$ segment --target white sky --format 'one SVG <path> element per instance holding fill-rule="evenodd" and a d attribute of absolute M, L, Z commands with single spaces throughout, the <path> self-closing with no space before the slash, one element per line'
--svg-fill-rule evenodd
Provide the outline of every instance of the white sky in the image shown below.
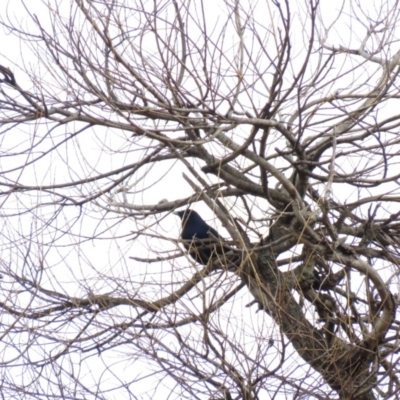
<path fill-rule="evenodd" d="M 133 295 L 143 281 L 148 282 L 148 297 L 158 295 L 159 285 L 150 283 L 161 279 L 167 282 L 181 276 L 179 271 L 171 271 L 169 261 L 156 265 L 142 265 L 129 259 L 130 256 L 147 257 L 149 248 L 160 250 L 176 249 L 175 244 L 168 240 L 179 236 L 179 220 L 169 213 L 158 223 L 155 217 L 147 217 L 141 222 L 148 231 L 165 237 L 165 241 L 149 238 L 141 238 L 133 243 L 128 240 L 134 227 L 130 219 L 121 220 L 120 216 L 99 212 L 99 207 L 88 205 L 83 208 L 65 208 L 54 224 L 58 229 L 50 229 L 45 225 L 54 210 L 39 205 L 43 201 L 48 201 L 47 194 L 33 194 L 17 197 L 5 201 L 4 214 L 9 215 L 12 209 L 20 211 L 32 205 L 36 206 L 32 213 L 19 217 L 8 217 L 2 228 L 2 237 L 15 238 L 21 247 L 5 251 L 7 244 L 3 241 L 3 257 L 6 263 L 14 263 L 15 257 L 21 259 L 31 238 L 30 231 L 40 233 L 32 242 L 32 254 L 42 254 L 46 268 L 40 279 L 41 284 L 50 289 L 63 291 L 70 296 L 86 296 L 90 287 L 95 294 L 116 293 Z M 7 175 L 26 184 L 43 184 L 67 182 L 85 174 L 89 176 L 133 162 L 135 155 L 129 146 L 130 134 L 110 129 L 96 128 L 81 136 L 67 147 L 61 147 L 34 165 Z M 80 378 L 89 385 L 98 384 L 101 390 L 109 389 L 140 376 L 150 376 L 134 385 L 132 390 L 139 399 L 162 399 L 175 385 L 168 377 L 158 386 L 158 376 L 151 376 L 154 366 L 132 360 L 137 349 L 134 345 L 125 344 L 101 354 L 74 354 L 60 362 L 67 371 L 81 365 Z M 136 205 L 155 204 L 164 199 L 172 201 L 191 195 L 193 190 L 182 180 L 182 167 L 171 161 L 167 167 L 149 169 L 143 178 L 135 177 L 125 184 L 133 185 L 137 193 L 129 194 L 128 201 Z M 351 8 L 356 6 L 357 2 L 337 2 L 322 0 L 321 11 L 327 31 L 326 44 L 357 49 L 368 27 L 355 20 Z M 20 85 L 29 88 L 36 83 L 29 81 L 23 71 L 27 69 L 52 82 L 51 72 L 37 61 L 30 50 L 37 48 L 35 43 L 25 43 L 0 30 L 1 53 L 0 63 L 13 71 Z M 232 319 L 220 321 L 232 337 L 241 334 L 243 321 L 247 326 L 246 332 L 279 338 L 279 331 L 263 313 L 255 313 L 255 308 L 243 307 L 252 300 L 248 294 L 243 294 L 227 305 L 226 313 Z M 0 151 L 8 155 L 28 146 L 33 136 L 44 135 L 51 126 L 45 123 L 41 126 L 34 125 L 19 127 L 10 135 L 2 138 Z M 293 51 L 301 64 L 304 48 L 308 39 L 302 30 L 300 12 L 293 10 Z M 222 1 L 205 2 L 210 29 L 223 18 L 225 7 Z M 7 15 L 24 26 L 30 26 L 22 2 L 7 1 Z M 14 168 L 27 161 L 23 156 L 1 157 L 0 166 L 2 171 Z M 51 25 L 42 2 L 36 1 L 28 5 L 47 28 Z M 205 205 L 199 205 L 194 207 L 226 237 L 227 233 Z M 363 12 L 378 19 L 387 10 L 375 10 L 375 0 L 362 1 Z M 134 313 L 129 307 L 115 309 L 115 321 L 120 323 Z M 289 356 L 285 369 L 288 375 L 303 362 Z M 66 17 L 71 1 L 50 2 Z M 128 391 L 119 388 L 115 393 L 111 392 L 105 398 L 132 398 Z M 267 351 L 274 355 L 265 367 L 272 368 L 279 359 L 276 348 L 272 347 Z M 65 131 L 57 130 L 56 140 L 70 134 L 69 126 L 65 125 Z M 0 356 L 3 362 L 9 359 L 11 350 L 3 350 Z M 338 88 L 333 81 L 330 91 L 349 90 L 346 86 Z M 189 260 L 181 259 L 176 262 L 177 267 L 186 266 Z M 57 247 L 46 245 L 55 237 L 59 237 Z M 61 232 L 73 225 L 69 234 L 61 238 Z M 238 336 L 237 340 L 245 346 L 248 338 Z M 47 142 L 36 149 L 36 155 L 48 146 Z M 236 49 L 232 47 L 232 54 L 227 55 L 228 60 L 234 57 Z M 389 108 L 383 111 L 389 115 L 397 110 Z M 398 43 L 394 41 L 392 53 L 398 50 Z M 264 7 L 263 3 L 251 2 L 256 7 Z M 82 211 L 87 214 L 84 219 L 78 219 Z M 26 334 L 22 336 L 14 340 L 26 340 Z M 332 76 L 341 72 L 333 69 Z M 95 240 L 81 238 L 96 236 Z M 103 198 L 100 205 L 107 206 Z M 312 386 L 314 377 L 309 378 Z M 333 196 L 342 195 L 336 191 Z M 23 381 L 23 376 L 15 379 Z M 115 196 L 120 202 L 121 196 Z M 289 117 L 283 114 L 282 119 Z"/>

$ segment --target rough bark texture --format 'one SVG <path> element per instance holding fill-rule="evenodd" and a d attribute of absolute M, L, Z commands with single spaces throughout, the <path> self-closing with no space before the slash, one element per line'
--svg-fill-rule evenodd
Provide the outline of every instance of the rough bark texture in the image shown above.
<path fill-rule="evenodd" d="M 146 398 L 241 399 L 288 398 L 393 399 L 400 394 L 398 293 L 400 285 L 400 171 L 400 115 L 398 111 L 400 56 L 400 7 L 397 1 L 333 2 L 157 0 L 148 3 L 134 0 L 49 2 L 33 2 L 1 14 L 1 43 L 11 46 L 0 54 L 0 150 L 1 256 L 0 265 L 2 326 L 0 352 L 2 396 L 33 398 Z M 179 221 L 170 214 L 192 208 L 223 236 L 218 257 L 204 266 L 206 257 L 186 257 L 194 244 L 180 241 Z"/>

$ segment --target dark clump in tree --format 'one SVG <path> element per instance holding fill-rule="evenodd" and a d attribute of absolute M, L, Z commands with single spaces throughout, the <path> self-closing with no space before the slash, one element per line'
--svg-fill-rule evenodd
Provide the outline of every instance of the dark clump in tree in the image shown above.
<path fill-rule="evenodd" d="M 12 1 L 1 17 L 3 42 L 11 46 L 0 55 L 0 114 L 1 286 L 2 338 L 0 348 L 4 397 L 117 398 L 263 399 L 267 398 L 320 399 L 393 399 L 399 397 L 399 348 L 400 226 L 398 77 L 400 62 L 400 5 L 394 1 L 333 4 L 337 2 L 241 1 L 98 1 L 49 2 L 45 5 L 26 5 L 17 11 Z M 180 208 L 180 220 L 170 214 Z"/>
<path fill-rule="evenodd" d="M 175 212 L 182 220 L 182 228 L 181 237 L 185 247 L 192 258 L 196 261 L 204 265 L 213 264 L 219 264 L 222 268 L 227 267 L 228 261 L 226 256 L 231 250 L 223 244 L 223 240 L 220 234 L 213 228 L 206 223 L 196 211 L 188 209 L 187 210 Z"/>

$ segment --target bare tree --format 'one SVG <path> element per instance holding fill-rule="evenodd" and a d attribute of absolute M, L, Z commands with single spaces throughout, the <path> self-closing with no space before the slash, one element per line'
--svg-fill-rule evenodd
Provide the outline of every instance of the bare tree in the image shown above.
<path fill-rule="evenodd" d="M 317 1 L 143 1 L 129 0 L 60 2 L 49 0 L 44 4 L 11 4 L 2 19 L 4 42 L 13 47 L 0 61 L 1 181 L 1 355 L 3 396 L 26 398 L 150 398 L 233 399 L 298 398 L 386 399 L 399 397 L 399 321 L 395 311 L 399 300 L 400 190 L 400 125 L 398 77 L 400 62 L 400 8 L 397 1 L 351 2 L 323 6 Z M 188 257 L 178 236 L 179 220 L 171 214 L 172 210 L 195 207 L 207 222 L 224 234 L 225 257 L 202 266 Z"/>

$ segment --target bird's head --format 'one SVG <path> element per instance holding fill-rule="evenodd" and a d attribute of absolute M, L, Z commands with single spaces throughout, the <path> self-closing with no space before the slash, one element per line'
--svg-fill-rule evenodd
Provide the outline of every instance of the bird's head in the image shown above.
<path fill-rule="evenodd" d="M 173 212 L 173 214 L 178 216 L 182 221 L 185 221 L 191 218 L 198 216 L 197 212 L 194 211 L 190 209 L 185 209 L 187 210 Z"/>

